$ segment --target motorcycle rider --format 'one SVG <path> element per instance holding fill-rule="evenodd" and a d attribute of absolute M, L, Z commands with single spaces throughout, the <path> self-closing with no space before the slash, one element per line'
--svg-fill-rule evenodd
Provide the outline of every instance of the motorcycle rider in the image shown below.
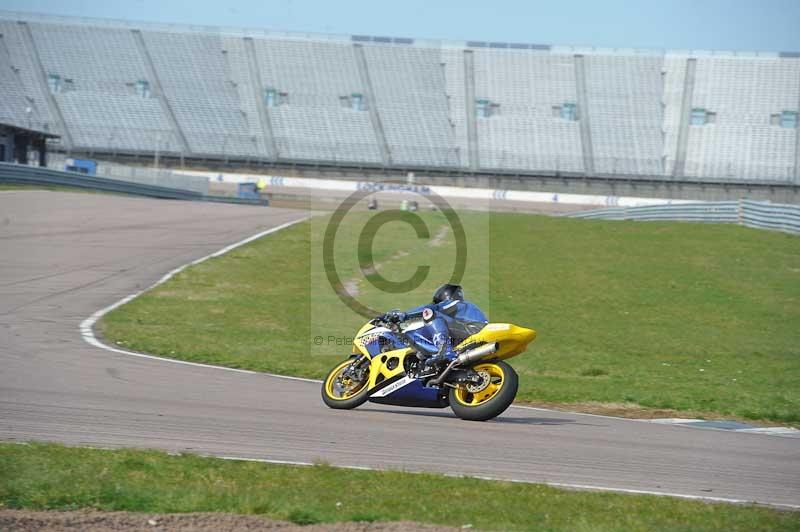
<path fill-rule="evenodd" d="M 431 342 L 438 350 L 434 353 L 418 351 L 417 355 L 421 362 L 420 378 L 437 374 L 438 368 L 444 362 L 451 362 L 455 357 L 453 347 L 472 334 L 476 333 L 488 323 L 486 316 L 478 307 L 464 298 L 463 287 L 455 284 L 444 284 L 435 291 L 430 305 L 424 305 L 405 312 L 394 310 L 380 317 L 385 321 L 395 323 L 422 318 L 425 324 L 418 332 Z"/>

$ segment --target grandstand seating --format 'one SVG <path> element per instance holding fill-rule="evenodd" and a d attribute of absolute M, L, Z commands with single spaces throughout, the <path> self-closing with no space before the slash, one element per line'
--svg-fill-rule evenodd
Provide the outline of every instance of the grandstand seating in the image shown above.
<path fill-rule="evenodd" d="M 183 27 L 0 13 L 0 120 L 26 121 L 38 128 L 69 134 L 72 151 L 166 153 L 202 158 L 359 164 L 530 173 L 565 173 L 656 178 L 799 183 L 797 114 L 800 103 L 800 59 L 797 54 L 624 51 L 495 43 L 419 41 L 383 38 L 297 35 L 227 29 Z"/>
<path fill-rule="evenodd" d="M 26 127 L 30 119 L 32 128 L 43 130 L 58 131 L 58 127 L 50 114 L 46 98 L 46 88 L 39 82 L 36 63 L 31 50 L 26 46 L 24 28 L 14 20 L 5 20 L 0 17 L 0 56 L 3 63 L 3 72 L 0 76 L 4 81 L 2 94 L 4 100 L 7 94 L 15 94 L 14 86 L 21 84 L 24 96 L 30 104 L 31 110 L 31 117 L 26 116 L 25 108 L 19 108 L 22 104 L 19 98 L 9 97 L 9 101 L 5 102 L 9 120 L 13 120 L 15 124 Z"/>
<path fill-rule="evenodd" d="M 58 76 L 60 87 L 54 96 L 77 147 L 115 151 L 179 151 L 172 131 L 164 117 L 158 99 L 144 98 L 136 94 L 136 81 L 148 79 L 144 60 L 140 57 L 130 30 L 30 23 L 30 28 L 45 74 Z"/>
<path fill-rule="evenodd" d="M 252 89 L 260 83 L 251 78 L 251 74 L 249 70 L 245 42 L 241 37 L 234 38 L 223 35 L 220 42 L 221 49 L 219 53 L 224 54 L 227 69 L 226 74 L 235 92 L 232 96 L 238 99 L 242 121 L 239 135 L 243 135 L 244 143 L 247 148 L 247 153 L 257 159 L 267 159 L 271 157 L 271 147 L 260 122 L 258 110 L 258 104 Z"/>
<path fill-rule="evenodd" d="M 658 175 L 662 174 L 663 138 L 663 111 L 661 103 L 663 92 L 662 67 L 664 58 L 650 55 L 590 55 L 586 62 L 587 94 L 590 119 L 595 171 L 600 173 Z"/>
<path fill-rule="evenodd" d="M 665 54 L 663 68 L 663 91 L 662 102 L 663 106 L 662 129 L 664 134 L 663 143 L 663 175 L 672 176 L 676 170 L 676 156 L 678 149 L 680 131 L 682 119 L 682 103 L 685 87 L 687 62 L 687 58 L 681 55 Z"/>
<path fill-rule="evenodd" d="M 452 127 L 449 121 L 445 88 L 445 79 L 439 51 L 434 49 L 391 45 L 376 45 L 363 47 L 377 106 L 391 155 L 392 162 L 422 166 L 457 166 L 458 160 Z"/>
<path fill-rule="evenodd" d="M 219 35 L 198 33 L 180 33 L 143 31 L 142 35 L 164 93 L 170 104 L 178 125 L 185 136 L 190 151 L 197 154 L 245 157 L 258 151 L 257 140 L 250 136 L 246 116 L 249 112 L 242 107 Z"/>
<path fill-rule="evenodd" d="M 465 84 L 464 54 L 463 49 L 443 47 L 441 53 L 445 82 L 444 89 L 448 115 L 448 121 L 452 129 L 453 143 L 455 148 L 456 166 L 463 167 L 469 167 L 469 149 Z"/>
<path fill-rule="evenodd" d="M 0 98 L 0 123 L 6 123 L 22 125 L 27 125 L 28 121 L 28 115 L 31 114 L 31 122 L 33 119 L 33 107 L 31 101 L 27 98 L 24 86 L 19 78 L 19 74 L 12 66 L 10 55 L 5 48 L 2 39 L 0 39 L 0 94 L 2 94 L 2 98 Z"/>
<path fill-rule="evenodd" d="M 554 115 L 553 107 L 577 102 L 574 64 L 572 56 L 535 51 L 519 50 L 477 50 L 475 54 L 475 71 L 476 99 L 484 99 L 499 105 L 490 117 L 477 119 L 477 128 L 481 167 L 510 170 L 524 168 L 542 171 L 554 170 L 573 172 L 583 171 L 579 122 Z"/>
<path fill-rule="evenodd" d="M 715 123 L 690 127 L 687 157 L 687 173 L 725 179 L 741 177 L 779 180 L 792 176 L 794 169 L 797 129 L 784 128 L 770 122 L 771 116 L 784 110 L 797 110 L 800 103 L 800 61 L 796 59 L 765 58 L 754 61 L 750 58 L 724 57 L 702 57 L 698 60 L 692 107 L 716 113 Z"/>
<path fill-rule="evenodd" d="M 280 157 L 285 159 L 343 161 L 373 163 L 381 163 L 380 151 L 368 112 L 353 109 L 345 98 L 364 93 L 360 79 L 353 47 L 349 44 L 303 40 L 271 40 L 259 39 L 253 41 L 260 75 L 259 94 L 268 89 L 286 93 L 286 100 L 268 109 L 271 123 Z M 262 101 L 252 101 L 252 105 L 263 104 L 263 94 Z"/>

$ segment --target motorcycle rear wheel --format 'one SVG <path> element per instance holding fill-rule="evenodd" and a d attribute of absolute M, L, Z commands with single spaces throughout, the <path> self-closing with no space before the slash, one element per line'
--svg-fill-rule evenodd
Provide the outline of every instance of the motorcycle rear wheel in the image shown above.
<path fill-rule="evenodd" d="M 321 392 L 323 402 L 329 407 L 335 409 L 352 409 L 357 407 L 364 403 L 368 398 L 367 390 L 368 378 L 368 371 L 365 375 L 364 382 L 356 383 L 355 388 L 349 390 L 344 393 L 338 393 L 335 385 L 337 379 L 346 368 L 356 360 L 351 358 L 339 364 L 330 371 L 322 383 Z"/>
<path fill-rule="evenodd" d="M 473 421 L 485 421 L 496 417 L 505 411 L 512 403 L 516 396 L 518 388 L 518 376 L 513 367 L 502 361 L 492 361 L 477 363 L 472 369 L 479 373 L 488 374 L 489 382 L 485 387 L 477 391 L 471 391 L 462 385 L 457 388 L 450 388 L 449 395 L 449 402 L 452 410 L 460 418 Z"/>

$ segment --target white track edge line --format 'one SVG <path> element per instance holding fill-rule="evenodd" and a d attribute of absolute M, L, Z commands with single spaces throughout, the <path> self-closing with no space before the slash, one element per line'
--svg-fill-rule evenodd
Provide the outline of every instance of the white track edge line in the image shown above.
<path fill-rule="evenodd" d="M 268 373 L 186 361 L 141 353 L 121 349 L 102 343 L 94 334 L 94 326 L 104 315 L 134 299 L 144 293 L 165 282 L 178 273 L 189 267 L 222 255 L 236 248 L 265 236 L 309 219 L 310 215 L 297 220 L 285 223 L 253 235 L 210 254 L 174 269 L 163 276 L 153 284 L 112 304 L 94 313 L 82 322 L 79 327 L 83 338 L 88 343 L 96 347 L 120 354 L 184 365 L 222 370 L 247 374 L 264 375 L 275 378 L 320 384 L 321 380 Z M 636 419 L 613 416 L 559 410 L 512 404 L 510 408 L 533 410 L 554 413 L 559 413 L 618 420 L 642 422 L 655 422 L 649 419 Z"/>
<path fill-rule="evenodd" d="M 189 267 L 196 265 L 212 258 L 216 258 L 250 242 L 307 220 L 307 216 L 265 230 L 227 246 L 217 251 L 173 269 L 149 286 L 135 293 L 129 295 L 112 304 L 97 311 L 80 323 L 79 328 L 82 337 L 86 342 L 95 347 L 120 354 L 177 364 L 216 369 L 239 373 L 258 375 L 264 375 L 291 380 L 313 382 L 317 383 L 322 381 L 297 377 L 278 375 L 215 365 L 192 362 L 135 352 L 111 346 L 99 341 L 94 332 L 94 326 L 102 317 L 115 309 L 127 303 L 146 292 L 167 281 L 177 274 Z"/>
<path fill-rule="evenodd" d="M 754 500 L 692 495 L 669 492 L 663 492 L 578 484 L 503 478 L 454 473 L 447 473 L 424 471 L 411 471 L 373 468 L 365 466 L 339 465 L 328 465 L 338 469 L 383 472 L 394 472 L 408 474 L 426 474 L 439 475 L 451 478 L 472 478 L 489 481 L 544 485 L 552 487 L 585 491 L 592 491 L 641 495 L 663 496 L 697 501 L 755 505 L 779 509 L 800 510 L 800 505 L 762 502 Z M 258 458 L 216 455 L 212 454 L 176 452 L 165 451 L 167 455 L 176 456 L 186 454 L 222 460 L 251 462 L 304 467 L 313 467 L 320 464 L 311 462 Z M 80 447 L 98 450 L 117 450 L 125 447 L 85 446 Z M 29 445 L 29 442 L 17 441 L 2 442 L 20 445 Z"/>
<path fill-rule="evenodd" d="M 135 293 L 129 295 L 112 304 L 97 311 L 81 322 L 79 329 L 84 340 L 95 347 L 120 354 L 177 364 L 216 369 L 247 374 L 262 375 L 289 380 L 318 383 L 322 380 L 295 377 L 179 360 L 134 352 L 113 347 L 103 343 L 94 335 L 94 325 L 106 314 L 165 282 L 188 267 L 201 263 L 209 259 L 218 257 L 248 243 L 306 220 L 310 217 L 304 217 L 299 219 L 279 225 L 246 238 L 210 254 L 173 269 L 151 285 Z M 444 476 L 458 478 L 470 477 L 484 480 L 547 485 L 553 487 L 591 491 L 597 491 L 673 497 L 685 499 L 736 504 L 756 504 L 798 510 L 800 506 L 784 504 L 766 503 L 737 499 L 689 495 L 685 494 L 564 483 L 540 482 L 517 479 L 499 478 L 452 473 L 439 473 Z M 226 460 L 259 462 L 282 465 L 311 466 L 316 465 L 309 462 L 208 455 Z M 574 412 L 563 412 L 568 414 L 632 421 L 650 421 Z M 562 412 L 557 410 L 511 404 L 510 408 L 515 408 L 551 412 Z M 332 466 L 344 469 L 371 471 L 387 471 L 379 469 L 362 466 Z M 408 473 L 425 473 L 423 472 L 404 471 Z"/>
<path fill-rule="evenodd" d="M 322 380 L 276 374 L 187 361 L 135 352 L 118 348 L 105 344 L 98 339 L 94 333 L 94 327 L 97 321 L 113 310 L 127 303 L 146 292 L 165 282 L 188 267 L 201 263 L 211 258 L 215 258 L 225 254 L 241 246 L 268 235 L 310 219 L 310 215 L 282 224 L 258 233 L 223 248 L 215 252 L 173 269 L 151 285 L 93 313 L 90 317 L 82 321 L 79 327 L 82 337 L 86 342 L 95 347 L 120 354 L 177 364 L 206 368 L 216 369 L 244 374 L 261 375 L 288 380 L 320 384 Z M 658 423 L 658 420 L 625 418 L 621 417 L 559 410 L 512 404 L 510 408 L 524 409 L 554 413 L 559 413 L 626 421 Z M 780 435 L 764 431 L 757 431 L 753 430 L 750 434 L 769 435 Z M 735 430 L 717 429 L 729 432 L 744 432 L 752 429 L 741 429 Z M 680 426 L 680 423 L 660 423 Z M 787 427 L 768 427 L 783 429 Z"/>
<path fill-rule="evenodd" d="M 536 484 L 559 488 L 587 491 L 609 492 L 626 494 L 662 496 L 709 502 L 717 502 L 733 504 L 748 504 L 794 510 L 800 510 L 800 505 L 762 502 L 754 500 L 694 495 L 667 492 L 578 484 L 505 478 L 457 473 L 445 473 L 430 471 L 417 471 L 385 469 L 362 466 L 336 465 L 329 466 L 340 469 L 386 472 L 394 472 L 408 474 L 430 474 L 453 478 L 471 478 L 489 481 L 508 482 L 524 484 Z M 291 465 L 305 467 L 312 467 L 319 464 L 310 462 L 229 456 L 203 455 L 208 457 L 234 461 L 243 461 L 282 465 Z"/>
<path fill-rule="evenodd" d="M 523 409 L 553 413 L 557 413 L 616 420 L 645 423 L 666 426 L 708 430 L 715 430 L 720 432 L 753 434 L 765 436 L 788 437 L 796 437 L 800 430 L 790 427 L 778 426 L 743 428 L 745 429 L 732 429 L 716 427 L 700 426 L 701 424 L 724 420 L 683 419 L 675 420 L 679 418 L 656 418 L 652 419 L 648 418 L 641 419 L 637 418 L 626 418 L 606 415 L 549 409 L 545 408 L 513 404 L 508 408 L 514 408 Z"/>

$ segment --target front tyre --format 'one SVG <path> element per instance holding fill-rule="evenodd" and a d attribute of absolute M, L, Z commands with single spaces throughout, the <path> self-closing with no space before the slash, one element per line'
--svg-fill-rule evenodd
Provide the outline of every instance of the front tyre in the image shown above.
<path fill-rule="evenodd" d="M 479 385 L 460 385 L 456 388 L 450 388 L 449 395 L 449 403 L 454 413 L 462 419 L 476 421 L 486 421 L 499 415 L 509 407 L 515 398 L 518 388 L 518 375 L 510 365 L 502 361 L 492 361 L 477 364 L 472 369 L 478 373 L 483 379 Z"/>
<path fill-rule="evenodd" d="M 341 363 L 332 369 L 323 381 L 321 392 L 322 398 L 325 404 L 329 407 L 335 409 L 352 409 L 357 407 L 364 403 L 368 397 L 367 393 L 368 371 L 364 372 L 362 380 L 357 382 L 344 375 L 346 369 L 357 360 L 352 358 Z"/>

